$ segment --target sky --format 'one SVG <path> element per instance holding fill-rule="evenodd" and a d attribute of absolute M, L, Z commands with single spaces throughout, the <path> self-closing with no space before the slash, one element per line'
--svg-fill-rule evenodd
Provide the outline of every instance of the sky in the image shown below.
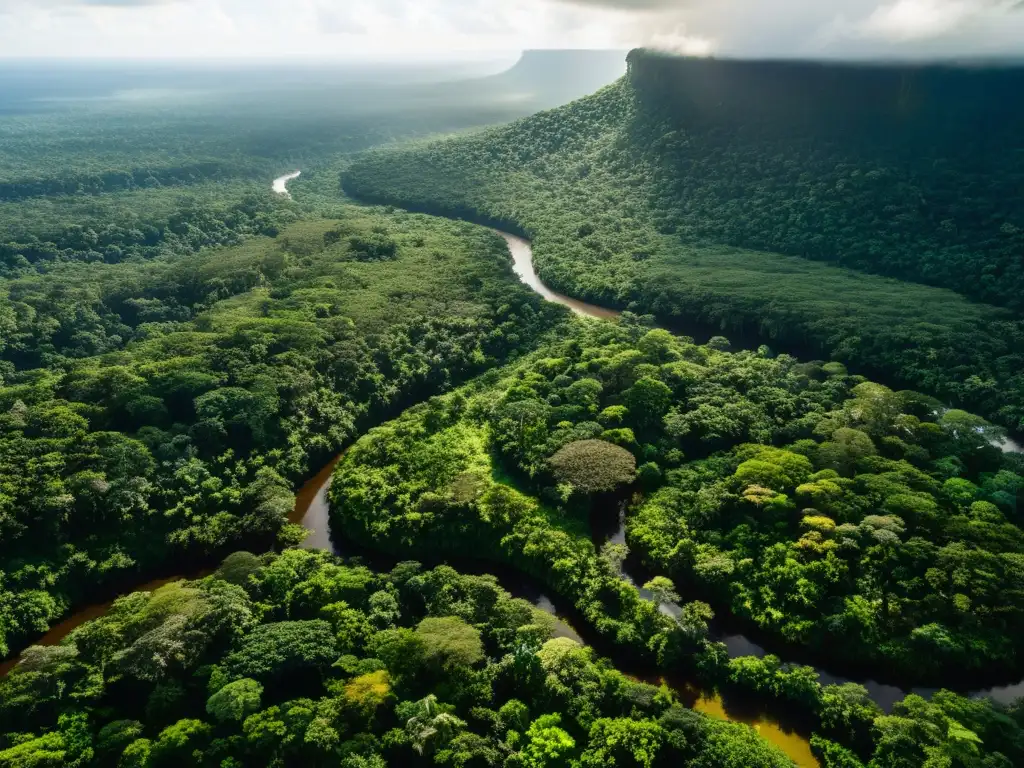
<path fill-rule="evenodd" d="M 1024 0 L 0 0 L 0 57 L 94 58 L 384 58 L 406 60 L 429 58 L 483 58 L 531 48 L 628 48 L 643 45 L 698 55 L 753 57 L 926 58 L 1024 55 Z"/>

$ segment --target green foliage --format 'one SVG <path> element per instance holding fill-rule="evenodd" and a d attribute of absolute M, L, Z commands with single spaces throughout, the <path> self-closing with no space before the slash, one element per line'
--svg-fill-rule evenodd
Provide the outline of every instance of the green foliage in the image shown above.
<path fill-rule="evenodd" d="M 483 647 L 479 630 L 469 625 L 459 617 L 430 617 L 423 620 L 416 628 L 416 636 L 422 642 L 426 661 L 448 670 L 474 666 L 484 659 Z"/>
<path fill-rule="evenodd" d="M 325 621 L 314 620 L 310 621 L 279 622 L 260 626 L 251 634 L 247 636 L 241 646 L 226 659 L 227 668 L 235 675 L 263 679 L 274 677 L 284 678 L 307 669 L 322 669 L 332 663 L 337 655 L 332 627 Z"/>
<path fill-rule="evenodd" d="M 254 680 L 248 678 L 244 678 L 227 684 L 210 697 L 206 706 L 206 712 L 219 721 L 242 721 L 250 714 L 259 710 L 264 687 Z"/>
<path fill-rule="evenodd" d="M 365 236 L 354 236 L 349 239 L 350 252 L 357 261 L 380 261 L 393 260 L 397 253 L 397 245 L 395 241 L 379 233 L 371 233 Z"/>
<path fill-rule="evenodd" d="M 854 683 L 826 686 L 822 692 L 820 712 L 820 721 L 825 732 L 833 735 L 844 743 L 856 745 L 861 748 L 870 743 L 870 730 L 875 720 L 882 712 L 878 705 L 870 698 L 866 689 Z"/>
<path fill-rule="evenodd" d="M 588 649 L 565 639 L 548 640 L 551 630 L 539 631 L 533 607 L 500 589 L 492 576 L 465 576 L 446 566 L 426 571 L 409 562 L 391 574 L 371 573 L 375 588 L 395 598 L 398 626 L 377 633 L 387 638 L 403 632 L 425 651 L 417 655 L 379 653 L 385 640 L 338 660 L 326 621 L 279 622 L 298 593 L 325 603 L 332 595 L 309 591 L 308 585 L 357 568 L 325 553 L 293 550 L 265 557 L 240 588 L 216 575 L 175 586 L 171 591 L 122 597 L 107 616 L 84 625 L 48 656 L 14 669 L 0 684 L 0 766 L 139 766 L 339 765 L 360 768 L 413 764 L 555 766 L 585 765 L 654 766 L 678 764 L 680 737 L 652 716 L 674 705 L 674 694 L 631 681 Z M 240 625 L 216 642 L 203 644 L 189 668 L 169 666 L 160 684 L 142 678 L 128 685 L 114 666 L 103 661 L 121 656 L 154 622 L 194 624 L 198 615 L 194 595 L 220 595 L 226 590 L 254 621 Z M 181 712 L 166 721 L 130 719 L 143 699 L 162 687 L 179 689 Z M 54 707 L 25 712 L 14 692 L 31 683 L 42 687 L 39 675 L 51 676 L 50 687 L 62 692 Z M 754 754 L 755 732 L 739 725 L 710 748 L 709 754 Z M 260 679 L 242 678 L 225 684 L 222 672 L 259 667 Z M 767 765 L 786 765 L 785 758 L 763 742 L 757 754 L 775 756 Z M 715 724 L 692 711 L 695 729 L 711 732 Z M 685 756 L 699 760 L 706 748 L 694 738 Z M 369 623 L 370 599 L 351 609 Z M 302 680 L 310 664 L 318 665 L 319 674 Z M 438 664 L 446 664 L 447 677 L 431 675 Z"/>
<path fill-rule="evenodd" d="M 379 708 L 392 699 L 390 679 L 387 670 L 381 669 L 354 678 L 344 685 L 344 699 L 346 706 L 358 712 L 369 719 L 373 717 Z"/>
<path fill-rule="evenodd" d="M 726 336 L 841 361 L 855 370 L 873 371 L 960 404 L 1014 429 L 1024 429 L 1024 380 L 1022 376 L 1024 270 L 1018 258 L 1024 239 L 1020 185 L 1021 161 L 1013 146 L 1023 116 L 1011 94 L 1021 85 L 1018 70 L 889 66 L 865 70 L 839 65 L 711 61 L 634 51 L 627 77 L 589 97 L 502 127 L 414 146 L 382 149 L 360 156 L 343 176 L 344 189 L 359 198 L 500 223 L 534 235 L 536 272 L 553 289 L 600 304 L 655 314 L 671 326 L 712 336 L 713 349 L 728 349 Z M 963 140 L 974 124 L 997 124 L 981 141 Z M 857 94 L 844 100 L 819 95 Z"/>
<path fill-rule="evenodd" d="M 529 721 L 529 710 L 526 704 L 516 699 L 511 699 L 503 704 L 497 712 L 499 727 L 505 731 L 513 731 L 521 733 L 526 731 Z"/>
<path fill-rule="evenodd" d="M 122 720 L 111 722 L 101 728 L 96 737 L 96 749 L 99 756 L 110 759 L 123 753 L 128 746 L 142 736 L 144 729 L 143 724 L 136 720 Z"/>
<path fill-rule="evenodd" d="M 436 696 L 432 694 L 412 704 L 411 708 L 398 708 L 399 717 L 409 714 L 405 727 L 412 748 L 420 756 L 431 753 L 448 744 L 467 724 L 449 711 L 449 707 L 438 703 Z"/>
<path fill-rule="evenodd" d="M 211 726 L 197 719 L 183 719 L 161 731 L 159 737 L 152 746 L 151 759 L 157 765 L 197 766 L 202 765 L 202 752 L 210 742 Z"/>
<path fill-rule="evenodd" d="M 569 484 L 575 489 L 585 494 L 590 494 L 613 491 L 621 485 L 630 483 L 634 479 L 636 471 L 635 458 L 625 449 L 602 440 L 583 440 L 570 443 L 557 451 L 550 459 L 552 470 L 557 480 Z"/>
<path fill-rule="evenodd" d="M 241 586 L 244 586 L 249 576 L 260 568 L 260 559 L 251 553 L 247 552 L 235 552 L 225 558 L 217 572 L 218 577 L 227 582 Z"/>
<path fill-rule="evenodd" d="M 557 714 L 542 715 L 531 723 L 525 734 L 526 740 L 522 751 L 521 764 L 527 768 L 560 768 L 569 764 L 568 756 L 576 746 L 574 739 L 560 727 L 561 717 Z"/>
<path fill-rule="evenodd" d="M 0 765 L 4 768 L 57 768 L 66 764 L 67 752 L 63 749 L 64 743 L 59 733 L 53 733 L 36 739 L 30 738 L 15 746 L 0 751 Z"/>
<path fill-rule="evenodd" d="M 737 724 L 713 721 L 706 726 L 702 747 L 698 754 L 689 764 L 694 768 L 782 768 L 790 762 L 777 752 L 767 749 L 764 741 L 757 738 L 748 730 Z"/>
<path fill-rule="evenodd" d="M 600 766 L 620 766 L 624 768 L 652 768 L 661 746 L 664 731 L 656 722 L 619 718 L 597 720 L 591 728 L 588 738 L 589 746 L 580 758 L 580 765 L 596 768 Z"/>
<path fill-rule="evenodd" d="M 256 548 L 294 540 L 286 521 L 294 506 L 292 487 L 357 434 L 357 424 L 374 422 L 397 406 L 442 390 L 529 345 L 564 314 L 523 288 L 507 265 L 505 242 L 480 228 L 421 217 L 345 208 L 342 220 L 308 220 L 285 227 L 276 239 L 256 238 L 234 248 L 118 265 L 71 265 L 28 280 L 41 291 L 30 307 L 20 281 L 0 282 L 0 318 L 9 287 L 16 325 L 0 355 L 0 649 L 4 655 L 42 632 L 71 605 L 139 570 L 157 570 L 183 558 L 202 558 L 243 540 Z M 324 236 L 340 230 L 354 237 L 386 237 L 375 230 L 385 230 L 395 249 L 393 261 L 360 263 L 345 240 L 329 244 Z M 101 344 L 106 355 L 71 349 L 85 331 L 81 318 L 95 311 L 112 319 L 119 341 Z M 224 566 L 227 578 L 241 585 L 255 558 L 240 553 Z M 54 319 L 66 316 L 69 326 L 58 328 Z"/>
<path fill-rule="evenodd" d="M 813 736 L 811 742 L 815 755 L 820 760 L 823 768 L 864 768 L 863 764 L 853 752 L 840 745 L 818 736 Z"/>

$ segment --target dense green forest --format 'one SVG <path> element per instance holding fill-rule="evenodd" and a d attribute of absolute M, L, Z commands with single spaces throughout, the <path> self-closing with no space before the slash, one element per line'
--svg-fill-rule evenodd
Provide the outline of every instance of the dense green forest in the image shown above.
<path fill-rule="evenodd" d="M 971 679 L 978 671 L 1020 668 L 1024 547 L 1018 510 L 1024 486 L 1024 466 L 987 443 L 998 430 L 961 411 L 935 415 L 935 401 L 911 392 L 897 392 L 848 374 L 839 364 L 799 363 L 791 357 L 721 351 L 722 339 L 701 347 L 629 316 L 619 325 L 578 321 L 553 343 L 505 369 L 486 374 L 460 390 L 413 408 L 395 422 L 373 429 L 346 454 L 331 484 L 332 527 L 357 541 L 401 555 L 485 558 L 530 573 L 567 598 L 607 644 L 632 660 L 778 699 L 785 707 L 809 713 L 828 737 L 875 759 L 874 766 L 913 765 L 957 749 L 952 730 L 912 736 L 883 716 L 858 685 L 821 687 L 812 668 L 780 666 L 774 657 L 729 659 L 724 645 L 708 640 L 712 606 L 693 600 L 668 613 L 658 609 L 694 591 L 790 642 L 807 644 L 841 662 L 857 660 L 922 678 Z M 595 533 L 617 516 L 619 499 L 630 503 L 628 539 L 633 551 L 662 572 L 639 590 L 621 577 L 627 547 L 602 542 Z M 841 726 L 833 709 L 838 701 L 863 703 Z M 912 696 L 900 706 L 913 719 L 925 704 Z M 988 704 L 973 704 L 981 718 L 1002 717 Z M 987 765 L 981 747 L 960 765 Z M 929 706 L 968 706 L 949 694 Z"/>
<path fill-rule="evenodd" d="M 476 135 L 367 153 L 344 174 L 345 189 L 357 197 L 505 224 L 533 237 L 538 274 L 555 289 L 604 304 L 654 313 L 673 328 L 709 327 L 741 341 L 759 337 L 803 356 L 838 359 L 871 376 L 931 393 L 1019 430 L 1024 422 L 1024 324 L 1011 309 L 1020 309 L 1024 157 L 1014 143 L 1023 119 L 1019 101 L 1007 95 L 1019 89 L 1021 70 L 893 69 L 698 61 L 633 52 L 630 75 L 587 99 Z"/>
<path fill-rule="evenodd" d="M 65 262 L 103 262 L 109 264 L 150 259 L 163 255 L 187 255 L 209 246 L 238 244 L 253 235 L 276 235 L 284 224 L 294 220 L 294 209 L 267 189 L 266 183 L 235 182 L 199 182 L 184 191 L 173 187 L 98 195 L 73 195 L 0 203 L 0 276 L 12 278 L 37 272 L 44 273 Z"/>
<path fill-rule="evenodd" d="M 317 93 L 286 99 L 294 111 L 275 109 L 264 102 L 278 94 L 263 94 L 263 100 L 252 102 L 227 94 L 228 104 L 183 100 L 176 111 L 144 102 L 134 108 L 118 103 L 0 116 L 0 276 L 16 275 L 31 267 L 43 271 L 55 263 L 74 260 L 118 262 L 197 250 L 210 245 L 236 244 L 251 234 L 277 234 L 276 214 L 285 204 L 269 191 L 269 180 L 283 171 L 301 166 L 321 199 L 337 202 L 337 171 L 353 152 L 394 140 L 506 120 L 530 112 L 530 102 L 513 109 L 489 103 L 447 99 L 448 104 L 402 106 L 393 94 L 359 92 L 358 106 L 336 104 L 329 102 L 313 110 Z"/>
<path fill-rule="evenodd" d="M 107 615 L 80 628 L 59 646 L 33 648 L 19 667 L 0 683 L 0 713 L 9 732 L 0 737 L 0 766 L 343 766 L 347 768 L 382 768 L 387 765 L 442 765 L 468 768 L 586 766 L 729 768 L 785 768 L 793 763 L 745 726 L 715 721 L 682 706 L 669 689 L 631 680 L 570 638 L 552 637 L 552 617 L 502 590 L 491 576 L 463 576 L 447 566 L 425 571 L 417 562 L 402 562 L 386 574 L 321 553 L 292 550 L 279 555 L 231 554 L 213 576 L 121 598 Z M 1000 724 L 1016 734 L 1015 722 L 1004 716 Z M 972 726 L 974 711 L 956 715 Z"/>
<path fill-rule="evenodd" d="M 483 229 L 420 216 L 345 209 L 340 220 L 315 219 L 287 224 L 276 238 L 254 238 L 237 247 L 121 264 L 67 264 L 44 275 L 6 281 L 0 306 L 0 476 L 1 646 L 4 654 L 30 640 L 70 607 L 133 575 L 200 558 L 238 541 L 295 541 L 297 534 L 285 525 L 294 486 L 367 425 L 518 352 L 565 313 L 522 287 L 511 272 L 503 240 Z"/>
<path fill-rule="evenodd" d="M 629 518 L 628 541 L 651 566 L 789 642 L 808 645 L 843 662 L 862 661 L 865 668 L 897 669 L 924 681 L 1020 667 L 1024 633 L 1024 541 L 1019 510 L 1024 497 L 1024 458 L 1004 455 L 989 443 L 1000 431 L 962 410 L 937 413 L 935 401 L 912 392 L 896 392 L 848 373 L 840 364 L 800 363 L 788 356 L 720 351 L 720 340 L 700 347 L 627 317 L 625 324 L 579 328 L 504 372 L 488 374 L 462 391 L 417 407 L 399 422 L 372 430 L 346 455 L 332 487 L 336 527 L 363 541 L 401 551 L 487 552 L 558 587 L 599 631 L 625 644 L 639 643 L 662 663 L 687 655 L 670 623 L 607 568 L 590 537 L 590 515 L 617 517 L 614 491 L 627 486 L 640 494 L 635 515 Z"/>
<path fill-rule="evenodd" d="M 820 661 L 845 674 L 966 690 L 1024 674 L 1024 456 L 999 451 L 1005 428 L 1024 429 L 1024 250 L 1021 69 L 829 66 L 686 60 L 634 51 L 626 78 L 575 103 L 490 129 L 593 88 L 621 66 L 613 53 L 533 52 L 499 75 L 444 82 L 262 71 L 93 73 L 69 96 L 45 69 L 27 76 L 0 67 L 0 94 L 0 657 L 13 656 L 74 608 L 127 592 L 132 584 L 223 562 L 213 575 L 127 595 L 53 645 L 30 646 L 0 683 L 0 768 L 297 765 L 553 768 L 625 767 L 784 768 L 793 760 L 748 727 L 700 715 L 698 693 L 773 713 L 824 768 L 1004 768 L 1024 764 L 1024 705 L 969 699 L 948 690 L 906 697 L 886 713 L 859 683 L 823 684 L 816 669 L 779 658 Z M 616 322 L 577 319 L 518 282 L 503 238 L 479 225 L 422 214 L 458 216 L 532 236 L 540 275 L 555 288 L 627 311 Z M 298 549 L 309 531 L 289 522 L 297 488 L 347 448 L 328 491 L 332 534 L 373 561 Z M 586 639 L 488 577 L 452 569 L 525 575 L 543 587 Z M 780 654 L 729 658 L 721 616 Z M 270 192 L 270 179 L 298 168 L 288 196 Z M 345 202 L 343 189 L 378 207 Z"/>
<path fill-rule="evenodd" d="M 283 526 L 294 486 L 365 426 L 514 354 L 562 315 L 517 284 L 501 239 L 474 229 L 405 215 L 361 211 L 339 203 L 337 171 L 354 151 L 402 138 L 508 120 L 546 102 L 543 90 L 510 103 L 498 79 L 462 91 L 449 85 L 343 81 L 296 72 L 196 71 L 159 67 L 126 73 L 85 65 L 81 78 L 45 67 L 25 73 L 0 67 L 0 370 L 0 655 L 24 645 L 65 611 L 135 577 L 206 557 L 234 542 L 293 542 L 298 534 Z M 270 191 L 271 178 L 296 166 L 304 169 L 302 206 Z"/>

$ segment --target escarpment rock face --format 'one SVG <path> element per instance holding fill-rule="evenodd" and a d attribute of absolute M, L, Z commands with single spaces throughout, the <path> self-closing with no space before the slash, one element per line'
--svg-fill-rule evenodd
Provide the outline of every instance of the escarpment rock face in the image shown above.
<path fill-rule="evenodd" d="M 933 141 L 955 132 L 971 131 L 995 117 L 1009 124 L 994 126 L 997 137 L 1009 135 L 1024 122 L 1024 107 L 1013 97 L 1024 85 L 1024 63 L 1016 61 L 965 64 L 877 63 L 719 59 L 674 56 L 647 49 L 636 49 L 627 54 L 627 75 L 632 86 L 664 109 L 697 117 L 761 118 L 790 126 L 796 121 L 815 120 L 819 124 L 843 125 L 836 112 L 845 120 L 855 117 L 856 125 L 844 125 L 846 133 L 862 130 L 877 120 L 927 131 Z M 870 139 L 889 135 L 878 130 L 869 133 Z M 990 141 L 989 136 L 978 136 L 979 140 Z"/>
<path fill-rule="evenodd" d="M 1024 266 L 1016 256 L 1024 245 L 1024 157 L 1019 138 L 1024 128 L 1024 101 L 1013 96 L 1024 91 L 1024 67 L 1017 64 L 931 65 L 718 60 L 676 57 L 637 49 L 628 55 L 628 81 L 638 112 L 630 135 L 660 173 L 662 205 L 683 225 L 695 226 L 699 237 L 743 247 L 780 252 L 951 289 L 981 301 L 1020 310 L 1024 307 Z"/>

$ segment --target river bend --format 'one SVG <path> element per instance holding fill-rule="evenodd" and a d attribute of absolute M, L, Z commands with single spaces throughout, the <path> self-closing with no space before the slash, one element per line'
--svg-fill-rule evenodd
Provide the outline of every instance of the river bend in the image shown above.
<path fill-rule="evenodd" d="M 779 747 L 801 768 L 816 768 L 819 764 L 811 752 L 808 740 L 768 712 L 745 706 L 737 712 L 718 696 L 688 685 L 678 692 L 690 706 L 713 717 L 746 723 Z M 344 454 L 340 454 L 326 465 L 298 491 L 291 522 L 300 523 L 311 532 L 301 546 L 308 549 L 328 550 L 340 555 L 352 554 L 346 543 L 331 538 L 329 524 L 329 506 L 327 496 L 332 474 Z M 613 319 L 621 315 L 618 311 L 581 301 L 553 291 L 541 281 L 534 269 L 530 242 L 518 236 L 495 230 L 505 239 L 512 257 L 514 271 L 523 282 L 547 300 L 566 306 L 578 315 L 600 319 Z M 530 600 L 533 604 L 556 618 L 556 634 L 584 642 L 579 633 L 557 614 L 556 603 L 537 586 L 515 574 L 501 573 L 498 578 L 503 587 L 513 594 Z M 107 602 L 82 609 L 54 627 L 36 642 L 42 645 L 55 645 L 85 622 L 103 615 L 112 604 Z M 888 711 L 895 702 L 911 691 L 869 680 L 856 680 L 868 689 L 872 697 Z M 730 656 L 751 655 L 764 656 L 765 649 L 741 634 L 722 634 L 715 638 L 723 641 L 729 649 Z M 974 692 L 974 696 L 990 696 L 996 700 L 1007 703 L 1024 694 L 1024 681 L 1016 684 Z M 272 186 L 274 193 L 291 198 L 286 184 L 302 174 L 297 170 L 274 179 Z M 606 537 L 622 544 L 625 540 L 625 514 L 621 511 L 617 528 Z M 825 684 L 847 682 L 845 678 L 817 669 L 821 682 Z M 1023 448 L 1008 437 L 999 444 L 1006 452 L 1023 452 Z M 137 586 L 133 591 L 150 591 L 174 579 L 166 579 Z M 644 583 L 644 579 L 624 569 L 623 578 L 636 585 Z M 5 674 L 21 659 L 12 659 L 0 666 L 0 675 Z M 670 604 L 663 608 L 669 615 L 678 613 L 679 606 Z M 917 693 L 928 695 L 934 689 L 913 689 Z M 490 571 L 507 569 L 488 567 Z M 193 577 L 205 574 L 189 574 Z"/>

